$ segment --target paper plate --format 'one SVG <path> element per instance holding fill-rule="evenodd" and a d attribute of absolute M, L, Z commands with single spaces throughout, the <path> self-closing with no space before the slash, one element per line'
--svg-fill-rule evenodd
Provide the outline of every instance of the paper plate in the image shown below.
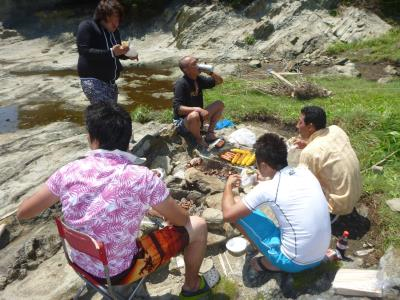
<path fill-rule="evenodd" d="M 226 246 L 226 247 L 232 254 L 237 255 L 242 255 L 244 252 L 247 246 L 248 242 L 247 240 L 241 237 L 235 237 L 227 241 Z"/>

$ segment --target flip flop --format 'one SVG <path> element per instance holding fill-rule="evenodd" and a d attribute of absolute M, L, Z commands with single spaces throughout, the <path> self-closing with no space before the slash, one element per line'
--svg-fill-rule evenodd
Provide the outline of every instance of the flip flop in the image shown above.
<path fill-rule="evenodd" d="M 195 291 L 186 291 L 182 289 L 180 294 L 179 295 L 179 299 L 184 300 L 184 299 L 188 299 L 193 300 L 200 299 L 211 291 L 211 289 L 208 285 L 204 277 L 204 276 L 201 275 L 200 278 L 200 282 L 199 289 Z"/>
<path fill-rule="evenodd" d="M 268 272 L 271 273 L 281 273 L 282 271 L 271 270 L 265 267 L 265 266 L 262 262 L 263 256 L 260 256 L 253 258 L 252 261 L 254 260 L 254 261 L 257 265 L 260 270 L 261 268 L 261 271 L 256 270 L 253 266 L 253 269 L 258 273 Z"/>

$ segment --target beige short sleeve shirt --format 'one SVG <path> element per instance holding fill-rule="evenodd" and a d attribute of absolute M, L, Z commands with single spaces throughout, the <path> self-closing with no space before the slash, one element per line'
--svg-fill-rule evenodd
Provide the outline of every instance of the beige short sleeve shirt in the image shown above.
<path fill-rule="evenodd" d="M 347 214 L 351 213 L 356 203 L 360 198 L 362 186 L 359 162 L 346 133 L 339 126 L 334 125 L 317 131 L 310 136 L 308 145 L 303 150 L 300 155 L 299 165 L 306 165 L 318 179 L 328 201 L 331 213 L 341 215 Z"/>

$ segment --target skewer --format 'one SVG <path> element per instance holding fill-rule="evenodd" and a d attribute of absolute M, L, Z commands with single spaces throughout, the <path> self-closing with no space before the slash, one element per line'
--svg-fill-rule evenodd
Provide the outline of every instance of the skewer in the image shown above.
<path fill-rule="evenodd" d="M 218 255 L 220 262 L 220 263 L 224 272 L 225 276 L 226 276 L 228 275 L 226 269 L 225 265 L 223 261 L 222 256 L 221 254 Z"/>

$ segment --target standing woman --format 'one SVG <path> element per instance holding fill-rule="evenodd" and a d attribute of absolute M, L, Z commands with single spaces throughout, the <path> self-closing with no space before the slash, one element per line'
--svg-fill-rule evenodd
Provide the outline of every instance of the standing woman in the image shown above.
<path fill-rule="evenodd" d="M 78 65 L 78 73 L 80 78 L 82 89 L 86 96 L 92 104 L 99 102 L 117 102 L 118 96 L 118 88 L 115 82 L 118 78 L 122 69 L 122 66 L 119 60 L 129 58 L 125 55 L 130 48 L 126 45 L 121 45 L 120 33 L 118 27 L 123 15 L 123 6 L 116 0 L 101 0 L 95 10 L 93 19 L 82 21 L 79 26 L 77 34 L 77 45 L 79 54 Z M 138 56 L 130 58 L 138 60 Z"/>

